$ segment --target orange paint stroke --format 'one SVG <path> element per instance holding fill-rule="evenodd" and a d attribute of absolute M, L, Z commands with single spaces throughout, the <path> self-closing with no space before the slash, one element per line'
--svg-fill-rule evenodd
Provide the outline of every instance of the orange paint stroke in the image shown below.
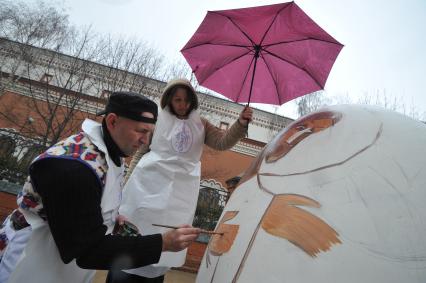
<path fill-rule="evenodd" d="M 296 206 L 301 206 L 320 207 L 319 203 L 307 197 L 299 195 L 283 194 L 274 197 L 270 206 L 261 222 L 262 228 L 268 233 L 278 237 L 284 238 L 303 250 L 311 257 L 316 257 L 318 253 L 328 251 L 332 245 L 341 243 L 335 230 L 322 220 L 314 215 Z"/>
<path fill-rule="evenodd" d="M 221 233 L 225 233 L 222 235 L 214 235 L 212 238 L 210 245 L 210 250 L 213 255 L 218 256 L 223 254 L 229 251 L 235 239 L 239 229 L 239 225 L 220 224 L 220 225 L 217 230 Z"/>
<path fill-rule="evenodd" d="M 218 256 L 230 250 L 235 239 L 239 229 L 239 225 L 234 225 L 226 224 L 224 223 L 234 218 L 238 213 L 238 211 L 226 211 L 224 215 L 220 221 L 218 226 L 215 232 L 222 233 L 224 235 L 212 235 L 209 245 L 209 250 L 213 255 Z"/>
<path fill-rule="evenodd" d="M 271 163 L 276 161 L 283 157 L 302 140 L 311 135 L 333 126 L 340 121 L 342 114 L 337 112 L 325 111 L 311 114 L 300 120 L 292 124 L 281 132 L 262 150 L 244 173 L 238 185 L 239 186 L 253 177 L 257 174 L 261 165 L 264 160 L 268 163 Z"/>
<path fill-rule="evenodd" d="M 342 115 L 340 113 L 328 111 L 320 112 L 311 114 L 289 126 L 285 131 L 281 132 L 279 136 L 275 138 L 268 148 L 269 149 L 265 157 L 266 162 L 269 163 L 275 162 L 284 156 L 294 147 L 300 142 L 312 134 L 317 133 L 333 126 L 340 120 Z"/>

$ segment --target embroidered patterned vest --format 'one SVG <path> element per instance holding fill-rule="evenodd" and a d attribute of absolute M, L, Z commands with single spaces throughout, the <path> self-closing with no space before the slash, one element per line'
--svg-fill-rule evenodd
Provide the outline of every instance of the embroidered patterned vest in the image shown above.
<path fill-rule="evenodd" d="M 84 164 L 95 173 L 103 189 L 105 185 L 106 173 L 108 168 L 104 156 L 89 139 L 83 131 L 78 134 L 71 136 L 64 140 L 59 142 L 37 157 L 34 160 L 30 166 L 34 166 L 38 161 L 50 158 L 58 158 L 74 160 L 78 161 Z M 17 204 L 20 210 L 25 210 L 36 214 L 46 221 L 46 218 L 40 196 L 35 192 L 31 183 L 30 176 L 25 183 L 22 191 L 18 196 Z"/>
<path fill-rule="evenodd" d="M 59 142 L 34 159 L 30 166 L 34 166 L 39 161 L 48 158 L 60 158 L 74 160 L 78 161 L 84 164 L 95 173 L 103 189 L 105 185 L 106 175 L 108 168 L 103 153 L 99 151 L 95 145 L 91 142 L 84 132 L 79 133 Z M 43 204 L 39 195 L 32 186 L 29 175 L 24 185 L 22 190 L 18 195 L 17 201 L 19 209 L 14 210 L 4 222 L 0 230 L 0 261 L 8 242 L 5 232 L 4 226 L 8 219 L 10 219 L 10 224 L 13 229 L 17 231 L 28 226 L 29 225 L 20 211 L 24 210 L 38 216 L 44 220 L 46 220 L 46 215 L 43 208 Z"/>
<path fill-rule="evenodd" d="M 91 142 L 84 132 L 80 132 L 59 142 L 34 159 L 30 166 L 32 166 L 41 160 L 49 158 L 58 158 L 74 160 L 78 161 L 84 164 L 95 173 L 103 189 L 105 185 L 106 173 L 108 168 L 103 153 L 99 151 L 95 145 Z M 11 227 L 17 231 L 28 226 L 29 226 L 22 214 L 23 210 L 31 213 L 45 220 L 47 220 L 39 194 L 34 190 L 29 176 L 21 191 L 18 195 L 17 202 L 19 209 L 14 211 L 9 216 Z M 7 245 L 8 241 L 4 231 L 4 227 L 0 227 L 0 260 L 4 250 Z M 3 225 L 8 221 L 6 220 Z"/>

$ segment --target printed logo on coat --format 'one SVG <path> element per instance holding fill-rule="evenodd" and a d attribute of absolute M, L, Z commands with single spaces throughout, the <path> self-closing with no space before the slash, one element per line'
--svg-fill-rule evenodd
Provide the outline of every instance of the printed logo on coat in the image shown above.
<path fill-rule="evenodd" d="M 185 153 L 189 151 L 192 145 L 193 139 L 193 134 L 189 126 L 184 122 L 183 121 L 182 126 L 180 126 L 176 127 L 171 139 L 172 147 L 175 151 L 181 153 Z"/>

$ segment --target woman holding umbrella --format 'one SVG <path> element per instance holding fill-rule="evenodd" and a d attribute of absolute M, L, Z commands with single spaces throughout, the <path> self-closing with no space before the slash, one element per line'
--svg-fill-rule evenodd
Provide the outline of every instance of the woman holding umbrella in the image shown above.
<path fill-rule="evenodd" d="M 175 225 L 181 223 L 192 223 L 198 197 L 201 169 L 200 160 L 204 143 L 215 150 L 227 150 L 233 146 L 246 135 L 248 124 L 252 119 L 252 109 L 248 107 L 244 108 L 236 122 L 227 131 L 219 129 L 200 116 L 197 110 L 198 106 L 198 99 L 194 89 L 187 79 L 177 79 L 169 82 L 165 88 L 160 102 L 162 110 L 159 115 L 158 120 L 150 148 L 150 152 L 144 155 L 140 153 L 132 161 L 129 178 L 124 188 L 120 214 L 136 225 L 144 235 L 156 233 L 165 229 L 151 224 L 158 224 Z M 158 264 L 125 271 L 110 271 L 107 282 L 158 282 L 162 282 L 164 275 L 170 267 L 175 267 L 184 265 L 186 250 L 175 255 L 170 253 L 163 253 Z M 146 277 L 144 281 L 141 277 Z"/>

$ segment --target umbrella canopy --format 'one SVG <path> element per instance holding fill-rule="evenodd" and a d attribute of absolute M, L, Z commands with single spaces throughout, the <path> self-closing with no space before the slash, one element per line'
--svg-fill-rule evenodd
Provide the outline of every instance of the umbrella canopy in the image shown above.
<path fill-rule="evenodd" d="M 200 85 L 215 91 L 227 97 L 236 102 L 253 102 L 280 105 L 297 97 L 323 89 L 332 66 L 343 46 L 320 27 L 311 19 L 293 2 L 232 10 L 209 11 L 198 29 L 181 51 L 191 67 Z"/>

